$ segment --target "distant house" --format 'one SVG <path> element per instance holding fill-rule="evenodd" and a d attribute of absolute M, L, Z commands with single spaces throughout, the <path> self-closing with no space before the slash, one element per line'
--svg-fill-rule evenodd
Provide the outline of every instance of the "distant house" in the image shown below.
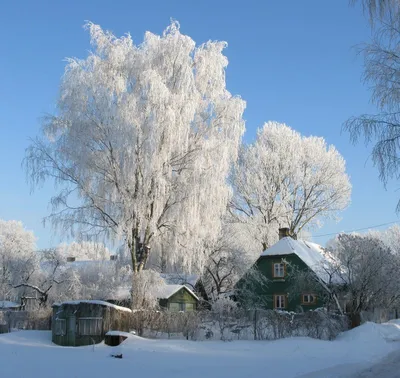
<path fill-rule="evenodd" d="M 322 247 L 316 244 L 301 240 L 296 240 L 288 235 L 288 229 L 279 229 L 280 240 L 262 253 L 256 262 L 253 268 L 265 278 L 265 285 L 259 284 L 250 273 L 241 278 L 236 286 L 236 298 L 243 304 L 247 302 L 249 294 L 258 299 L 258 304 L 265 308 L 270 309 L 293 311 L 307 311 L 323 306 L 323 298 L 329 291 L 329 286 L 335 283 L 336 277 L 331 274 L 332 258 Z M 293 276 L 295 271 L 311 273 L 306 276 L 308 281 L 303 283 L 302 288 L 294 287 L 295 283 Z"/>
<path fill-rule="evenodd" d="M 157 297 L 159 300 L 160 307 L 167 309 L 170 311 L 195 311 L 198 307 L 199 299 L 195 293 L 185 285 L 164 285 L 159 291 Z"/>
<path fill-rule="evenodd" d="M 190 289 L 194 293 L 195 293 L 199 300 L 198 307 L 205 309 L 209 309 L 209 300 L 200 275 L 195 274 L 175 273 L 161 273 L 160 275 L 168 285 L 176 284 L 180 285 L 184 285 Z"/>
<path fill-rule="evenodd" d="M 65 302 L 53 305 L 52 326 L 52 341 L 56 344 L 64 346 L 78 346 L 89 345 L 102 342 L 107 332 L 112 330 L 129 331 L 129 324 L 132 311 L 130 309 L 114 305 L 107 302 L 95 300 L 80 300 Z"/>
<path fill-rule="evenodd" d="M 199 305 L 199 298 L 190 288 L 185 285 L 177 284 L 166 284 L 157 289 L 155 295 L 158 299 L 159 306 L 163 309 L 167 309 L 171 311 L 190 311 L 197 310 Z M 119 287 L 112 299 L 108 299 L 107 302 L 113 303 L 121 305 L 122 304 L 127 307 L 131 307 L 132 302 L 131 295 L 131 287 Z"/>

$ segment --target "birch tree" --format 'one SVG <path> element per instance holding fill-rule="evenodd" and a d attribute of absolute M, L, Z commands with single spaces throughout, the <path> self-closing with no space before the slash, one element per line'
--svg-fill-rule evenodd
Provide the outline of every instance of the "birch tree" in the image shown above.
<path fill-rule="evenodd" d="M 374 24 L 374 21 L 384 18 L 386 13 L 387 14 L 390 12 L 395 12 L 399 10 L 399 0 L 360 0 L 364 11 L 368 13 L 370 20 L 371 24 Z M 357 0 L 350 0 L 351 5 L 360 2 Z"/>
<path fill-rule="evenodd" d="M 359 46 L 359 53 L 364 57 L 364 67 L 363 80 L 372 91 L 371 99 L 377 109 L 375 113 L 356 116 L 352 117 L 345 122 L 344 127 L 350 134 L 351 141 L 355 143 L 363 139 L 367 145 L 372 143 L 372 160 L 379 172 L 379 177 L 385 186 L 390 179 L 398 180 L 400 176 L 400 61 L 400 10 L 397 5 L 397 10 L 389 12 L 381 21 L 378 28 L 374 30 L 372 42 Z M 398 202 L 397 211 L 400 211 L 400 202 Z"/>
<path fill-rule="evenodd" d="M 288 126 L 274 122 L 268 122 L 258 131 L 256 141 L 252 144 L 243 147 L 238 162 L 235 167 L 232 177 L 235 195 L 231 203 L 231 213 L 239 222 L 243 223 L 264 250 L 277 240 L 279 227 L 289 227 L 291 235 L 295 235 L 307 227 L 319 227 L 325 218 L 337 218 L 338 214 L 350 203 L 351 186 L 345 167 L 345 161 L 334 146 L 328 146 L 323 138 L 315 137 L 305 137 Z"/>
<path fill-rule="evenodd" d="M 225 71 L 228 61 L 222 52 L 226 46 L 226 42 L 210 41 L 199 46 L 188 36 L 181 34 L 178 23 L 173 21 L 161 36 L 146 31 L 143 43 L 135 45 L 129 34 L 120 38 L 92 23 L 87 24 L 93 49 L 86 59 L 69 59 L 62 79 L 56 114 L 44 119 L 40 136 L 29 146 L 25 161 L 29 179 L 34 187 L 49 179 L 54 179 L 59 191 L 51 200 L 52 210 L 49 219 L 56 228 L 69 231 L 74 236 L 102 236 L 108 240 L 123 241 L 130 252 L 133 272 L 141 271 L 146 265 L 153 243 L 162 235 L 169 239 L 174 251 L 173 259 L 180 260 L 188 269 L 201 262 L 202 244 L 205 239 L 212 240 L 219 232 L 221 215 L 225 209 L 230 191 L 225 181 L 231 164 L 236 158 L 244 128 L 243 113 L 246 104 L 243 100 L 230 94 L 225 85 Z"/>

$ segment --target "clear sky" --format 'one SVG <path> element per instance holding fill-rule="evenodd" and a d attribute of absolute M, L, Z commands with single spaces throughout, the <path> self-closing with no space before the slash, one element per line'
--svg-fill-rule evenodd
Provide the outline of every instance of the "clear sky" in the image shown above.
<path fill-rule="evenodd" d="M 1 50 L 0 61 L 0 219 L 22 221 L 27 228 L 33 230 L 38 238 L 38 248 L 56 245 L 60 240 L 47 224 L 44 228 L 41 221 L 49 212 L 48 202 L 53 190 L 50 184 L 31 194 L 21 164 L 29 139 L 38 134 L 39 118 L 45 114 L 54 112 L 60 79 L 65 65 L 64 57 L 85 57 L 90 47 L 88 34 L 82 27 L 86 19 L 99 24 L 119 36 L 129 31 L 136 43 L 141 43 L 145 30 L 161 33 L 172 17 L 180 22 L 182 32 L 189 35 L 199 44 L 210 39 L 228 41 L 228 48 L 224 51 L 230 61 L 227 72 L 227 88 L 231 93 L 240 95 L 247 101 L 245 141 L 253 141 L 257 128 L 269 119 L 284 122 L 305 135 L 323 136 L 329 144 L 334 144 L 345 158 L 353 186 L 352 203 L 342 214 L 341 223 L 327 222 L 323 228 L 314 231 L 314 236 L 361 228 L 398 220 L 394 210 L 400 195 L 394 182 L 384 189 L 369 158 L 370 150 L 363 145 L 351 146 L 347 133 L 341 133 L 342 124 L 349 116 L 376 111 L 369 101 L 370 95 L 367 87 L 361 83 L 362 61 L 351 47 L 370 39 L 370 29 L 360 7 L 350 7 L 348 0 L 322 1 L 275 0 L 241 1 L 205 0 L 193 2 L 188 0 L 132 1 L 75 1 L 31 1 L 5 0 L 1 2 L 0 19 Z M 315 237 L 316 242 L 325 243 L 328 237 Z"/>

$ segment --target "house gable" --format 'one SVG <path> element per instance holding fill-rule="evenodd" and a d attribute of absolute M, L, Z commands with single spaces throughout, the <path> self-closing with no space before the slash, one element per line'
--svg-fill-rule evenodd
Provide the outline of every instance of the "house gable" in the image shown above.
<path fill-rule="evenodd" d="M 237 283 L 237 299 L 245 305 L 248 299 L 246 297 L 251 290 L 251 300 L 257 299 L 258 303 L 257 305 L 268 309 L 283 309 L 291 311 L 297 311 L 301 306 L 303 310 L 309 310 L 317 308 L 322 305 L 322 286 L 321 291 L 317 292 L 311 288 L 300 293 L 290 294 L 293 288 L 293 283 L 290 278 L 293 271 L 293 267 L 301 271 L 307 271 L 315 274 L 314 270 L 312 269 L 292 250 L 285 254 L 283 250 L 278 254 L 262 254 L 253 267 L 264 276 L 267 281 L 267 285 L 262 285 L 257 282 L 251 282 L 251 276 L 246 275 Z M 284 275 L 276 274 L 275 264 L 284 264 Z M 304 303 L 304 295 L 311 296 L 313 300 L 309 303 Z M 285 307 L 277 307 L 276 303 L 281 303 L 283 295 Z M 244 291 L 241 289 L 247 285 Z M 280 299 L 276 300 L 279 295 Z"/>
<path fill-rule="evenodd" d="M 196 310 L 197 306 L 199 300 L 197 296 L 189 289 L 185 286 L 181 285 L 168 285 L 166 286 L 181 286 L 176 290 L 174 290 L 171 294 L 167 296 L 161 297 L 159 299 L 160 306 L 165 308 L 172 309 L 172 308 L 179 311 L 184 311 L 187 309 Z"/>

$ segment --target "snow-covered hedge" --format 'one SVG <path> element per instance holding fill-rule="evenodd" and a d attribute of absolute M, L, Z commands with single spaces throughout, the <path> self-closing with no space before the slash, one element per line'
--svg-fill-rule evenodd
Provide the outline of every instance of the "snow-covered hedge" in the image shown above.
<path fill-rule="evenodd" d="M 332 340 L 340 333 L 349 328 L 348 317 L 331 313 L 321 310 L 311 311 L 304 313 L 291 313 L 282 311 L 264 310 L 245 311 L 233 307 L 228 313 L 226 308 L 222 305 L 222 312 L 219 307 L 211 311 L 178 313 L 165 311 L 160 312 L 152 311 L 137 311 L 133 313 L 133 326 L 141 336 L 156 338 L 185 338 L 195 340 L 217 339 L 226 340 L 270 340 L 289 337 L 302 336 L 328 340 Z"/>

